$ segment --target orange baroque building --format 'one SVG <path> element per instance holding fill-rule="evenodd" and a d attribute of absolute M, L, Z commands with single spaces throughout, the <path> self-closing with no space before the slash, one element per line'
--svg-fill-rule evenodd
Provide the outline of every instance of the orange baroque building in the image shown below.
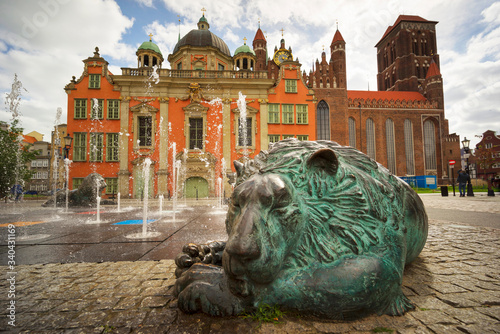
<path fill-rule="evenodd" d="M 74 139 L 69 155 L 73 162 L 70 172 L 70 188 L 77 188 L 85 176 L 92 172 L 101 174 L 108 184 L 106 195 L 136 198 L 143 196 L 147 181 L 150 196 L 206 197 L 230 195 L 235 178 L 233 160 L 243 161 L 269 148 L 270 143 L 292 137 L 302 140 L 325 139 L 356 147 L 389 168 L 395 175 L 435 175 L 441 180 L 448 178 L 444 161 L 455 154 L 460 154 L 458 136 L 448 134 L 447 121 L 444 117 L 442 84 L 437 55 L 419 55 L 399 65 L 398 57 L 408 58 L 413 42 L 398 40 L 400 26 L 408 23 L 423 24 L 431 32 L 436 23 L 402 15 L 386 33 L 380 43 L 386 49 L 386 40 L 393 38 L 398 49 L 386 51 L 379 62 L 379 92 L 347 91 L 345 50 L 346 44 L 338 29 L 333 37 L 329 63 L 324 52 L 309 75 L 302 71 L 300 62 L 293 57 L 291 47 L 286 48 L 284 39 L 275 48 L 272 57 L 268 58 L 267 42 L 259 26 L 251 47 L 245 43 L 234 51 L 233 56 L 223 40 L 211 32 L 209 23 L 203 14 L 197 27 L 181 38 L 167 58 L 171 68 L 164 67 L 164 57 L 157 45 L 150 40 L 143 43 L 137 50 L 137 68 L 122 68 L 121 74 L 110 74 L 107 62 L 96 49 L 93 56 L 83 61 L 84 69 L 79 79 L 73 78 L 65 88 L 68 95 L 67 131 Z M 415 44 L 424 53 L 436 39 L 429 38 L 427 49 Z M 144 177 L 144 166 L 150 166 L 149 180 Z M 407 129 L 408 118 L 412 127 L 411 137 Z M 416 59 L 421 67 L 409 66 Z M 415 78 L 411 71 L 421 71 Z"/>

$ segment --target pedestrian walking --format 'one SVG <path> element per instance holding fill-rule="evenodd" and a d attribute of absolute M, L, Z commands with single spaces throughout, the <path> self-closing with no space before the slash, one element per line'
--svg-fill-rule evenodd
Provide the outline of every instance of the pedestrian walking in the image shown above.
<path fill-rule="evenodd" d="M 460 195 L 460 197 L 465 197 L 466 191 L 466 187 L 467 183 L 470 183 L 470 178 L 468 174 L 462 169 L 460 169 L 458 173 L 457 181 L 459 189 Z"/>

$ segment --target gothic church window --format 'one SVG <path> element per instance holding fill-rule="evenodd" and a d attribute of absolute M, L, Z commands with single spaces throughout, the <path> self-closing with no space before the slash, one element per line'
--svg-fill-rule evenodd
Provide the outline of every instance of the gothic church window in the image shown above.
<path fill-rule="evenodd" d="M 367 155 L 371 158 L 375 160 L 376 160 L 376 153 L 375 132 L 375 125 L 373 119 L 369 118 L 366 121 L 366 127 L 367 147 Z"/>
<path fill-rule="evenodd" d="M 413 132 L 413 128 L 412 123 L 409 119 L 405 119 L 404 124 L 404 137 L 405 145 L 406 167 L 406 175 L 415 175 L 414 154 Z"/>
<path fill-rule="evenodd" d="M 395 147 L 394 124 L 394 123 L 391 118 L 387 119 L 385 124 L 386 130 L 386 136 L 387 158 L 387 162 L 389 171 L 393 174 L 396 175 L 396 164 Z"/>
<path fill-rule="evenodd" d="M 354 119 L 355 118 L 349 117 L 348 122 L 348 128 L 349 146 L 356 148 L 356 123 Z"/>
<path fill-rule="evenodd" d="M 435 123 L 430 120 L 426 120 L 424 123 L 424 144 L 425 160 L 425 164 L 426 170 L 437 170 L 436 155 L 436 151 L 435 128 Z"/>
<path fill-rule="evenodd" d="M 329 107 L 327 103 L 323 100 L 318 103 L 317 110 L 317 118 L 316 122 L 317 126 L 317 140 L 330 140 L 330 126 L 329 111 Z"/>

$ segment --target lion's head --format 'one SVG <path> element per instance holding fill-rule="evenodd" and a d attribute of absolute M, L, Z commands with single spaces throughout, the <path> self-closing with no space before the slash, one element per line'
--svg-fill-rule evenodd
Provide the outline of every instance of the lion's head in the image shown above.
<path fill-rule="evenodd" d="M 251 294 L 251 287 L 247 284 L 249 280 L 258 283 L 268 283 L 274 280 L 291 249 L 300 237 L 300 232 L 303 228 L 304 217 L 304 211 L 296 197 L 293 186 L 286 177 L 276 174 L 255 174 L 235 189 L 233 193 L 226 221 L 226 227 L 229 237 L 223 257 L 223 264 L 226 272 L 231 280 L 233 290 L 243 296 Z"/>

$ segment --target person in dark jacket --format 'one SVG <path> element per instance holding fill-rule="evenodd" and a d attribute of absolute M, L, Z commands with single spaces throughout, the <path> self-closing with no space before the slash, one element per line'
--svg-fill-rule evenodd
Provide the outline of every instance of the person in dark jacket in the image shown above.
<path fill-rule="evenodd" d="M 460 169 L 458 173 L 457 181 L 459 189 L 460 195 L 460 197 L 465 197 L 466 190 L 466 186 L 469 181 L 470 183 L 470 178 L 469 176 L 464 170 Z"/>

